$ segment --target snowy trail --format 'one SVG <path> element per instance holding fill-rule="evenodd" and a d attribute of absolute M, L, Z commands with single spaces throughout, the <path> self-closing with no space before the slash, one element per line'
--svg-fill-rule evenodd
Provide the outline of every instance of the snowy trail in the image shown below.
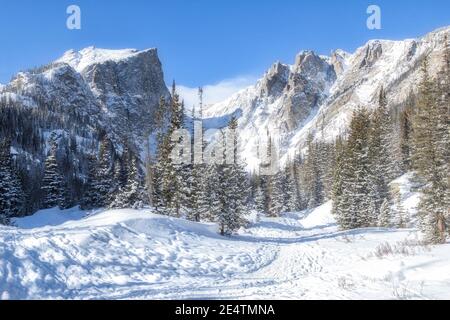
<path fill-rule="evenodd" d="M 231 238 L 220 238 L 213 224 L 199 224 L 155 215 L 148 211 L 122 210 L 98 213 L 86 218 L 75 211 L 65 217 L 73 220 L 65 222 L 60 216 L 66 213 L 44 212 L 46 218 L 54 214 L 59 225 L 40 226 L 40 215 L 16 221 L 20 228 L 0 228 L 0 298 L 7 299 L 258 299 L 367 299 L 450 298 L 450 245 L 434 248 L 406 245 L 409 255 L 395 253 L 379 257 L 375 255 L 379 245 L 387 242 L 395 244 L 406 239 L 414 240 L 418 234 L 413 230 L 396 231 L 392 230 L 370 229 L 339 232 L 330 213 L 332 207 L 329 203 L 313 211 L 287 214 L 279 218 L 265 218 Z"/>

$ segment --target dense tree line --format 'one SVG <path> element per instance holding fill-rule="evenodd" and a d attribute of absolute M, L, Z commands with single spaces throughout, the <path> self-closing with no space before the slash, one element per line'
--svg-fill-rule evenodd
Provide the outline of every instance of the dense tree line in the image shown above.
<path fill-rule="evenodd" d="M 338 150 L 333 187 L 333 210 L 342 229 L 348 229 L 374 226 L 391 227 L 404 227 L 406 222 L 402 207 L 392 205 L 395 200 L 389 190 L 389 182 L 403 173 L 413 170 L 422 186 L 422 195 L 419 209 L 420 225 L 428 242 L 441 243 L 445 242 L 449 233 L 450 205 L 449 162 L 450 142 L 449 63 L 448 49 L 445 56 L 445 67 L 434 81 L 429 77 L 428 62 L 424 61 L 422 69 L 423 80 L 420 85 L 417 99 L 409 99 L 401 113 L 397 123 L 393 122 L 388 111 L 386 96 L 383 89 L 380 93 L 379 106 L 372 114 L 363 108 L 356 110 L 351 123 L 348 137 Z"/>
<path fill-rule="evenodd" d="M 245 223 L 244 218 L 249 200 L 248 191 L 248 177 L 243 165 L 239 158 L 238 143 L 238 137 L 234 134 L 234 141 L 230 144 L 225 143 L 227 139 L 220 139 L 214 162 L 195 161 L 193 152 L 184 151 L 186 155 L 178 150 L 177 145 L 186 144 L 185 137 L 178 137 L 175 133 L 183 129 L 184 121 L 184 107 L 174 85 L 172 89 L 172 100 L 168 102 L 161 100 L 160 109 L 166 111 L 159 114 L 169 114 L 168 128 L 159 131 L 157 153 L 155 162 L 148 166 L 148 175 L 152 177 L 149 182 L 150 198 L 157 211 L 163 214 L 178 217 L 184 217 L 193 221 L 210 221 L 219 223 L 221 235 L 229 235 L 238 229 Z M 236 132 L 237 126 L 237 120 L 232 118 L 226 130 L 230 132 Z M 226 154 L 234 154 L 234 160 L 230 163 L 225 161 Z M 206 152 L 202 136 L 200 143 L 201 153 Z M 192 141 L 187 141 L 188 148 L 192 148 Z M 193 117 L 197 122 L 203 119 Z M 176 161 L 177 157 L 184 161 Z M 221 134 L 226 135 L 225 129 Z"/>

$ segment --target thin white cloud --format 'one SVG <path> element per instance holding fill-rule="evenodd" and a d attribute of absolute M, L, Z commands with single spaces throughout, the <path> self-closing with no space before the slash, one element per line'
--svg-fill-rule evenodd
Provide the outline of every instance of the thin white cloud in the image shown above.
<path fill-rule="evenodd" d="M 223 80 L 215 84 L 211 85 L 207 85 L 203 87 L 204 93 L 204 103 L 208 105 L 224 101 L 225 100 L 235 93 L 252 85 L 256 83 L 257 78 L 252 76 L 240 76 L 235 78 Z M 198 105 L 199 101 L 198 94 L 198 88 L 193 88 L 181 85 L 177 85 L 177 90 L 180 95 L 185 102 L 186 109 L 191 109 L 193 105 Z"/>

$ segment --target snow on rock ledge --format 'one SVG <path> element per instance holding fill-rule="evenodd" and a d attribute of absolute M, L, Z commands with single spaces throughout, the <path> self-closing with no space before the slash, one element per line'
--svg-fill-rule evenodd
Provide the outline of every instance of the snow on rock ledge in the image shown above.
<path fill-rule="evenodd" d="M 68 51 L 59 59 L 55 62 L 66 63 L 73 67 L 77 72 L 81 73 L 88 67 L 95 64 L 101 64 L 109 61 L 116 62 L 127 59 L 148 51 L 156 51 L 156 49 L 150 49 L 142 51 L 135 49 L 124 49 L 118 50 L 102 49 L 91 46 L 91 47 L 86 48 L 79 51 L 71 50 Z"/>

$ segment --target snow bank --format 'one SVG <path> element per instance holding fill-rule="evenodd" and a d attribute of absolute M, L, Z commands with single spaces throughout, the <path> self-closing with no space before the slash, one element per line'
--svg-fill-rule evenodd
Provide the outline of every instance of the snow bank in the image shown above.
<path fill-rule="evenodd" d="M 63 224 L 68 221 L 79 220 L 85 217 L 87 214 L 78 207 L 73 208 L 68 210 L 61 210 L 57 208 L 50 209 L 46 210 L 42 210 L 31 216 L 26 217 L 22 218 L 17 218 L 12 220 L 12 224 L 22 229 L 30 229 L 49 226 L 55 226 Z"/>
<path fill-rule="evenodd" d="M 320 226 L 334 225 L 336 223 L 334 218 L 331 212 L 332 210 L 332 202 L 330 201 L 325 204 L 311 211 L 311 212 L 306 218 L 301 221 L 302 225 L 306 228 L 310 228 Z"/>
<path fill-rule="evenodd" d="M 168 290 L 157 291 L 153 286 L 182 286 L 185 281 L 196 279 L 213 279 L 217 281 L 229 278 L 233 275 L 250 272 L 268 264 L 273 257 L 264 245 L 256 243 L 239 244 L 232 240 L 218 236 L 216 225 L 197 223 L 156 215 L 149 210 L 117 210 L 107 211 L 83 218 L 83 212 L 75 209 L 65 211 L 53 210 L 42 211 L 31 217 L 14 221 L 21 228 L 0 228 L 0 277 L 0 297 L 12 299 L 76 299 L 123 298 L 129 299 L 146 296 L 156 298 Z M 44 222 L 54 225 L 42 227 Z"/>

